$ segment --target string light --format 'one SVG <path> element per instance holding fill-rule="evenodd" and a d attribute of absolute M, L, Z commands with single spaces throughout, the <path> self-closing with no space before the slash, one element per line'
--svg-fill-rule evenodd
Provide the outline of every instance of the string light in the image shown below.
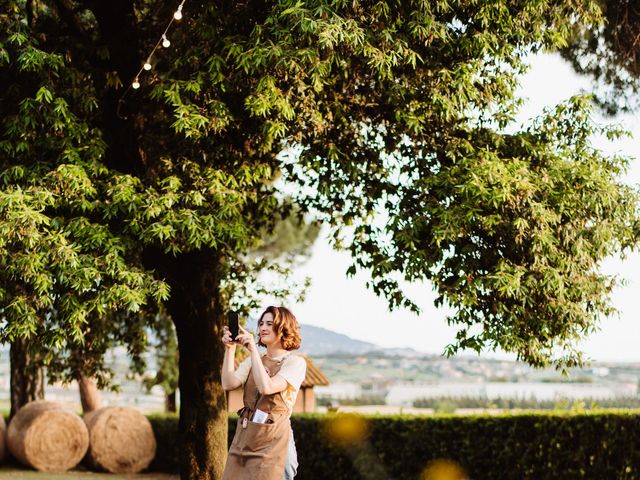
<path fill-rule="evenodd" d="M 161 46 L 165 48 L 170 47 L 171 43 L 167 36 L 169 30 L 174 21 L 180 21 L 183 17 L 183 7 L 186 0 L 181 0 L 181 1 L 169 22 L 163 32 L 160 38 L 156 43 L 146 60 L 137 73 L 132 82 L 122 95 L 118 102 L 117 115 L 121 118 L 125 119 L 126 117 L 122 116 L 120 112 L 121 107 L 125 102 L 125 98 L 131 89 L 135 90 L 139 89 L 141 85 L 140 80 L 140 75 L 145 71 L 150 71 L 152 68 L 152 58 L 156 51 Z"/>
<path fill-rule="evenodd" d="M 174 19 L 179 21 L 180 20 L 183 18 L 182 9 L 182 4 L 178 6 L 178 8 L 174 14 Z"/>

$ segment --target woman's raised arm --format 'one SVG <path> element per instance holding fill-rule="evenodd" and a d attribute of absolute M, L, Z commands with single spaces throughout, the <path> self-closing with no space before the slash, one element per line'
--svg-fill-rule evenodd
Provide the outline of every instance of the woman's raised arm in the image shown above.
<path fill-rule="evenodd" d="M 222 341 L 226 348 L 224 355 L 221 376 L 221 381 L 223 389 L 226 391 L 234 390 L 242 385 L 242 383 L 235 374 L 235 353 L 236 345 L 231 338 L 230 333 L 227 327 L 224 327 L 225 332 L 222 338 Z"/>

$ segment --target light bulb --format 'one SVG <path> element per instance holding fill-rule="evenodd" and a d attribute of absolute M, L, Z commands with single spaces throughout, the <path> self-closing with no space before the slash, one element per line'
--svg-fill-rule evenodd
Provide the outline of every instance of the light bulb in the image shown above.
<path fill-rule="evenodd" d="M 148 71 L 152 69 L 152 66 L 148 60 L 143 66 L 143 69 Z"/>
<path fill-rule="evenodd" d="M 162 38 L 162 45 L 164 48 L 168 48 L 169 47 L 171 43 L 170 42 L 166 36 L 167 35 L 163 35 Z"/>
<path fill-rule="evenodd" d="M 183 18 L 182 9 L 182 5 L 180 5 L 174 14 L 174 19 L 179 21 L 180 20 Z"/>
<path fill-rule="evenodd" d="M 132 82 L 132 87 L 133 89 L 137 89 L 140 88 L 140 84 L 137 78 Z"/>

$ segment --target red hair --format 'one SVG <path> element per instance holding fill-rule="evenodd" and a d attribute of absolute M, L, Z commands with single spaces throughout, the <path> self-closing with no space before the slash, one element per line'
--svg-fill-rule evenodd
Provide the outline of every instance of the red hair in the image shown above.
<path fill-rule="evenodd" d="M 258 322 L 258 324 L 265 314 L 270 313 L 273 315 L 273 330 L 277 337 L 280 337 L 282 345 L 285 350 L 294 350 L 300 348 L 301 344 L 301 336 L 298 322 L 296 318 L 290 310 L 284 307 L 269 306 L 261 315 Z M 265 346 L 260 340 L 257 345 Z"/>

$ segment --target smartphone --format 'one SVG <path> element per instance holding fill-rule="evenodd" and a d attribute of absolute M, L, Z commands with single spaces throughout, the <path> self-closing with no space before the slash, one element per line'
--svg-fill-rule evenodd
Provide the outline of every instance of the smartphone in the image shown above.
<path fill-rule="evenodd" d="M 234 342 L 239 333 L 239 317 L 237 312 L 233 311 L 229 311 L 227 315 L 228 321 L 229 330 L 231 335 L 231 338 Z"/>

